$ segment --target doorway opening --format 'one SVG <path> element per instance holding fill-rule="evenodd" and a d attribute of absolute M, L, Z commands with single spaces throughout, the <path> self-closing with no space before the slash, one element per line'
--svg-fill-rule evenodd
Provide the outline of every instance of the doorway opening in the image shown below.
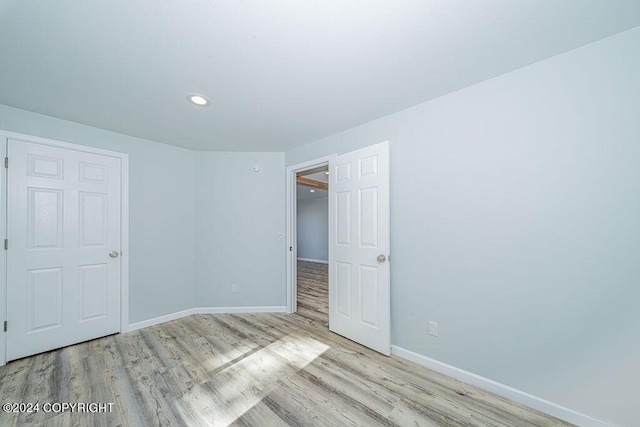
<path fill-rule="evenodd" d="M 298 312 L 299 308 L 298 301 L 299 285 L 303 302 L 300 308 L 303 315 L 322 317 L 322 313 L 313 313 L 315 307 L 327 306 L 324 323 L 328 323 L 328 249 L 326 244 L 328 237 L 328 224 L 322 237 L 321 211 L 318 207 L 322 205 L 322 196 L 327 200 L 328 178 L 327 174 L 329 159 L 336 155 L 332 155 L 291 166 L 287 168 L 286 224 L 288 248 L 287 265 L 287 312 L 292 313 Z M 298 210 L 300 200 L 302 205 L 302 229 L 299 231 Z M 324 282 L 327 289 L 325 297 L 318 295 L 318 291 Z M 324 210 L 325 221 L 328 221 L 328 208 Z M 303 247 L 299 248 L 299 241 Z M 297 283 L 300 277 L 301 283 Z"/>
<path fill-rule="evenodd" d="M 296 173 L 296 206 L 297 210 L 296 221 L 297 225 L 296 236 L 297 256 L 296 260 L 297 272 L 297 313 L 328 327 L 329 321 L 328 242 L 328 188 L 329 174 L 328 165 Z"/>

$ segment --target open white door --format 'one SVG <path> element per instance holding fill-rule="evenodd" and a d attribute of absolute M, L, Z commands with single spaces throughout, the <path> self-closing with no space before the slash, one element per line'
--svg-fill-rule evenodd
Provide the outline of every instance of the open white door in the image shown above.
<path fill-rule="evenodd" d="M 389 141 L 332 158 L 329 162 L 330 177 L 329 194 L 329 316 L 330 330 L 386 355 L 390 355 L 390 267 L 388 259 L 390 247 L 389 168 Z"/>
<path fill-rule="evenodd" d="M 121 175 L 121 159 L 59 147 L 9 139 L 8 144 L 8 188 L 7 315 L 8 319 L 7 342 L 7 361 L 118 332 L 120 328 Z"/>

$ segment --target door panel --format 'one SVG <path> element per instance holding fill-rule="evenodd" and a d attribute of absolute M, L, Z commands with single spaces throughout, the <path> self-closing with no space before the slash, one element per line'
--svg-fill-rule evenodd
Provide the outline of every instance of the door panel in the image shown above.
<path fill-rule="evenodd" d="M 92 320 L 104 317 L 108 314 L 108 297 L 107 264 L 96 264 L 94 265 L 85 265 L 79 266 L 79 282 L 82 299 L 81 304 L 82 309 L 80 321 Z"/>
<path fill-rule="evenodd" d="M 359 223 L 360 227 L 359 240 L 360 247 L 378 248 L 378 235 L 377 200 L 377 187 L 371 188 L 359 189 L 359 201 L 360 205 L 358 209 L 360 213 Z"/>
<path fill-rule="evenodd" d="M 42 330 L 60 327 L 62 326 L 62 276 L 62 268 L 49 268 L 47 269 L 33 269 L 28 271 L 28 299 L 27 314 L 28 322 L 27 333 L 31 333 Z"/>
<path fill-rule="evenodd" d="M 28 202 L 27 213 L 29 218 L 28 220 L 29 250 L 49 248 L 62 248 L 63 216 L 63 192 L 59 190 L 40 188 L 28 188 Z"/>
<path fill-rule="evenodd" d="M 120 251 L 121 221 L 121 164 L 118 158 L 37 143 L 8 139 L 8 199 L 7 212 L 9 249 L 7 253 L 7 315 L 9 326 L 7 333 L 7 361 L 117 332 L 120 328 L 120 258 L 110 258 L 109 251 Z"/>
<path fill-rule="evenodd" d="M 337 261 L 334 266 L 336 271 L 336 306 L 337 314 L 350 318 L 351 316 L 351 264 Z"/>
<path fill-rule="evenodd" d="M 390 355 L 390 269 L 387 260 L 390 245 L 389 224 L 389 151 L 388 141 L 333 158 L 329 162 L 330 171 L 329 200 L 329 230 L 329 285 L 330 330 L 385 354 Z M 378 262 L 378 255 L 384 255 L 385 259 Z"/>
<path fill-rule="evenodd" d="M 350 209 L 351 205 L 350 196 L 350 192 L 340 192 L 336 194 L 336 226 L 335 228 L 337 237 L 336 238 L 336 244 L 344 246 L 350 246 L 351 242 L 351 218 Z"/>
<path fill-rule="evenodd" d="M 80 247 L 93 246 L 99 246 L 106 247 L 107 243 L 108 224 L 107 219 L 108 193 L 97 193 L 79 192 L 79 199 L 80 221 L 79 227 L 80 239 Z"/>
<path fill-rule="evenodd" d="M 378 303 L 379 284 L 378 279 L 378 270 L 379 269 L 364 265 L 360 267 L 360 288 L 362 304 L 361 305 L 362 321 L 367 324 L 375 328 L 379 326 Z"/>
<path fill-rule="evenodd" d="M 28 161 L 29 167 L 28 172 L 28 176 L 55 179 L 63 179 L 63 174 L 64 160 L 59 158 L 54 158 L 35 155 L 28 155 Z"/>

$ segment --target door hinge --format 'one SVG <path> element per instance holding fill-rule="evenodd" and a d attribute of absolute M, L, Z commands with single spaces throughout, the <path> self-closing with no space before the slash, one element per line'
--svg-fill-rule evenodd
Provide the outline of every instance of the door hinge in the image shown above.
<path fill-rule="evenodd" d="M 8 239 L 5 239 L 4 242 L 4 249 L 7 250 L 8 250 Z"/>
<path fill-rule="evenodd" d="M 4 332 L 7 332 L 7 327 L 8 323 L 5 319 L 4 324 Z"/>
<path fill-rule="evenodd" d="M 9 161 L 8 157 L 5 157 L 5 161 L 4 162 L 5 168 L 8 168 Z"/>

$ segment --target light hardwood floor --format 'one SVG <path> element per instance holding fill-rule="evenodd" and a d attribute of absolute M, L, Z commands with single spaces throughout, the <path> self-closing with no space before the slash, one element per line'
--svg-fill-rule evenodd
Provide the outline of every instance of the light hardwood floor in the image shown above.
<path fill-rule="evenodd" d="M 329 323 L 328 290 L 328 265 L 326 264 L 298 261 L 297 268 L 297 293 L 298 299 L 297 310 L 297 314 L 306 318 L 314 321 L 328 328 Z"/>
<path fill-rule="evenodd" d="M 236 425 L 241 426 L 319 425 L 324 426 L 358 425 L 443 426 L 554 426 L 569 424 L 428 370 L 397 357 L 387 358 L 328 331 L 327 325 L 326 266 L 301 262 L 299 270 L 299 314 L 195 315 L 141 330 L 107 337 L 11 362 L 0 369 L 0 395 L 3 402 L 114 402 L 112 413 L 62 413 L 0 414 L 0 425 L 149 426 L 155 425 L 182 426 Z"/>

